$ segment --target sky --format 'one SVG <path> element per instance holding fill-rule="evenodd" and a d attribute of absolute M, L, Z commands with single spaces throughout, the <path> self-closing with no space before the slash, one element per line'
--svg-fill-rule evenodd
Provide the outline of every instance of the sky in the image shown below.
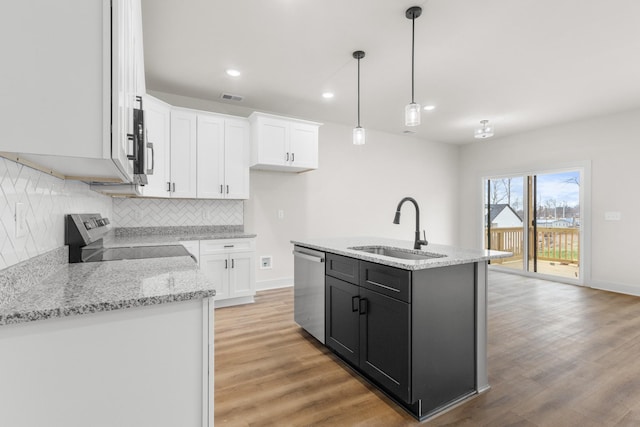
<path fill-rule="evenodd" d="M 537 175 L 537 199 L 538 205 L 544 206 L 548 200 L 555 200 L 557 207 L 563 206 L 574 207 L 579 205 L 579 186 L 575 181 L 579 182 L 580 176 L 578 171 Z M 521 176 L 514 176 L 511 181 L 511 205 L 516 209 L 522 209 L 524 197 L 523 190 L 525 177 Z M 500 182 L 498 182 L 498 194 L 504 194 L 505 191 Z M 504 181 L 507 178 L 497 178 L 497 181 Z M 506 198 L 499 203 L 507 203 Z"/>

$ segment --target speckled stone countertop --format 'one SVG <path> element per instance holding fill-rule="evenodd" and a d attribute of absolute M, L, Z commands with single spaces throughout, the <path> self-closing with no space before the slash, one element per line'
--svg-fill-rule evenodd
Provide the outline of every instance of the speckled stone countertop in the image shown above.
<path fill-rule="evenodd" d="M 155 245 L 167 245 L 176 244 L 182 241 L 209 240 L 222 239 L 253 238 L 257 235 L 244 232 L 242 226 L 185 226 L 183 227 L 147 227 L 125 228 L 117 228 L 113 230 L 103 238 L 103 244 L 104 248 L 117 247 Z"/>
<path fill-rule="evenodd" d="M 346 256 L 354 258 L 408 270 L 417 270 L 484 261 L 512 256 L 512 253 L 490 250 L 484 250 L 464 249 L 445 245 L 431 244 L 424 246 L 421 251 L 413 250 L 413 241 L 408 241 L 374 237 L 347 237 L 343 238 L 326 238 L 298 240 L 292 240 L 291 243 L 317 250 Z M 369 253 L 352 249 L 353 247 L 382 246 L 394 248 L 399 248 L 403 251 L 420 254 L 441 255 L 441 257 L 419 260 L 410 260 Z"/>
<path fill-rule="evenodd" d="M 50 274 L 33 281 L 20 284 L 19 288 L 0 302 L 0 325 L 33 321 L 56 317 L 61 317 L 150 305 L 211 297 L 215 295 L 215 284 L 200 271 L 190 256 L 167 258 L 131 260 L 71 264 L 52 264 Z M 32 264 L 38 262 L 38 257 L 31 260 Z"/>

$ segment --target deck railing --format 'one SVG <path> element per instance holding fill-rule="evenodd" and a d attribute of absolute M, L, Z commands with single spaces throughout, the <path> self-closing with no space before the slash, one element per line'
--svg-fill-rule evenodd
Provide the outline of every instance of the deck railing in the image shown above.
<path fill-rule="evenodd" d="M 580 232 L 579 228 L 571 228 L 537 227 L 537 237 L 530 245 L 535 245 L 538 260 L 555 261 L 561 263 L 578 265 L 580 257 Z M 507 251 L 515 254 L 511 257 L 495 261 L 499 261 L 505 262 L 522 259 L 524 254 L 523 241 L 523 227 L 511 227 L 509 228 L 491 228 L 491 249 Z M 485 245 L 488 245 L 488 239 L 485 239 Z"/>

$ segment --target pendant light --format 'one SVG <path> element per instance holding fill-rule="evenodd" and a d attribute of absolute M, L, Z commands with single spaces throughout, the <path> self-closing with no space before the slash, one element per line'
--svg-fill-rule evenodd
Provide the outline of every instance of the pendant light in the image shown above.
<path fill-rule="evenodd" d="M 405 126 L 415 126 L 420 125 L 420 119 L 421 109 L 419 104 L 415 103 L 414 96 L 414 71 L 415 31 L 415 19 L 421 16 L 422 8 L 417 5 L 406 10 L 405 14 L 407 18 L 412 20 L 412 42 L 411 65 L 411 103 L 405 107 Z"/>
<path fill-rule="evenodd" d="M 356 51 L 352 54 L 354 58 L 356 58 L 358 63 L 357 68 L 357 126 L 353 130 L 353 145 L 365 145 L 365 130 L 360 124 L 360 59 L 365 57 L 365 51 Z"/>
<path fill-rule="evenodd" d="M 490 125 L 488 120 L 482 120 L 480 121 L 481 125 L 482 126 L 474 130 L 474 137 L 480 139 L 488 138 L 493 136 L 494 134 L 494 126 Z"/>

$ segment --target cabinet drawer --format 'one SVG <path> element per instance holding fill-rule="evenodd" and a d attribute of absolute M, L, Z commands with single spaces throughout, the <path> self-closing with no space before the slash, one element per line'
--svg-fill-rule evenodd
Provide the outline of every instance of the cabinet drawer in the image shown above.
<path fill-rule="evenodd" d="M 219 253 L 241 252 L 254 251 L 255 249 L 254 239 L 222 239 L 218 240 L 204 240 L 200 241 L 200 255 Z"/>
<path fill-rule="evenodd" d="M 358 285 L 359 281 L 359 260 L 330 253 L 326 253 L 326 275 L 328 275 L 345 281 L 353 284 Z"/>
<path fill-rule="evenodd" d="M 360 261 L 360 286 L 408 303 L 411 303 L 411 273 L 410 271 L 364 261 Z"/>

